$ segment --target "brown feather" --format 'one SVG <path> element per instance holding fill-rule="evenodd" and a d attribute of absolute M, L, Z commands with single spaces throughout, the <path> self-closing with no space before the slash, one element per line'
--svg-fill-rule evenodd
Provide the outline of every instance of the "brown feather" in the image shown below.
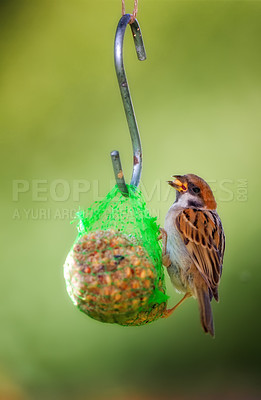
<path fill-rule="evenodd" d="M 214 328 L 212 311 L 210 302 L 210 298 L 209 294 L 205 289 L 201 288 L 197 288 L 197 297 L 199 306 L 200 314 L 200 318 L 202 326 L 205 332 L 207 333 L 209 332 L 214 338 Z"/>
<path fill-rule="evenodd" d="M 176 225 L 181 235 L 193 262 L 201 276 L 210 290 L 215 299 L 218 299 L 218 287 L 222 271 L 223 255 L 224 253 L 225 239 L 221 222 L 217 213 L 212 210 L 205 210 L 188 208 L 180 212 L 176 219 Z"/>

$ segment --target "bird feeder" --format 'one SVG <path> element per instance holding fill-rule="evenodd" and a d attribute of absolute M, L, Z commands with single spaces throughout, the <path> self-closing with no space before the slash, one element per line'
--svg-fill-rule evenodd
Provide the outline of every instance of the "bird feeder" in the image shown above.
<path fill-rule="evenodd" d="M 78 235 L 68 255 L 64 265 L 64 273 L 68 294 L 73 302 L 82 312 L 99 321 L 129 326 L 141 325 L 154 321 L 162 316 L 166 308 L 166 302 L 168 297 L 165 292 L 164 273 L 162 263 L 161 249 L 158 239 L 160 233 L 156 218 L 151 217 L 141 192 L 138 187 L 140 181 L 142 166 L 142 153 L 140 137 L 128 85 L 123 62 L 123 43 L 126 27 L 130 24 L 138 59 L 142 61 L 146 59 L 146 55 L 140 28 L 137 19 L 133 19 L 130 14 L 124 14 L 120 20 L 117 28 L 114 47 L 115 67 L 132 142 L 133 152 L 133 170 L 130 184 L 126 184 L 118 151 L 110 152 L 116 181 L 116 185 L 103 200 L 96 202 L 86 210 L 77 213 L 78 223 Z"/>

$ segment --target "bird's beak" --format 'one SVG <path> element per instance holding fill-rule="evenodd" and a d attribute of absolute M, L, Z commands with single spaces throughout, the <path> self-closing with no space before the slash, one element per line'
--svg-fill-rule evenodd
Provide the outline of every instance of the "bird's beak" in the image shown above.
<path fill-rule="evenodd" d="M 187 191 L 188 187 L 188 186 L 187 182 L 182 182 L 182 176 L 176 175 L 173 176 L 173 178 L 177 178 L 175 180 L 171 181 L 167 181 L 169 185 L 176 189 L 176 190 L 180 192 L 184 192 Z"/>

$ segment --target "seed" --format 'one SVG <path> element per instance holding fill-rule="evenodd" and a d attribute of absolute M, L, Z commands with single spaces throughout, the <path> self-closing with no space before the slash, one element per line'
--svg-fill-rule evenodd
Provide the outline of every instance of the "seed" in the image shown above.
<path fill-rule="evenodd" d="M 144 279 L 145 278 L 147 274 L 146 270 L 143 269 L 141 272 L 140 277 L 142 279 Z"/>
<path fill-rule="evenodd" d="M 103 291 L 104 296 L 109 296 L 110 294 L 110 287 L 105 287 L 104 286 Z"/>
<path fill-rule="evenodd" d="M 137 266 L 140 265 L 140 261 L 136 256 L 132 262 L 133 266 Z"/>
<path fill-rule="evenodd" d="M 150 282 L 148 279 L 144 281 L 143 284 L 145 288 L 149 288 L 150 286 Z"/>
<path fill-rule="evenodd" d="M 131 277 L 132 273 L 131 272 L 131 268 L 130 267 L 126 267 L 124 270 L 126 278 L 127 278 Z"/>
<path fill-rule="evenodd" d="M 138 306 L 139 304 L 139 300 L 138 299 L 134 299 L 133 301 L 132 299 L 132 304 L 134 308 Z"/>
<path fill-rule="evenodd" d="M 81 246 L 79 244 L 75 244 L 73 248 L 74 251 L 77 252 L 81 251 Z"/>
<path fill-rule="evenodd" d="M 118 293 L 114 295 L 114 300 L 116 301 L 120 301 L 122 296 Z"/>
<path fill-rule="evenodd" d="M 135 280 L 137 281 L 133 281 L 132 280 L 131 285 L 133 289 L 137 289 L 141 287 L 140 286 L 139 281 Z"/>

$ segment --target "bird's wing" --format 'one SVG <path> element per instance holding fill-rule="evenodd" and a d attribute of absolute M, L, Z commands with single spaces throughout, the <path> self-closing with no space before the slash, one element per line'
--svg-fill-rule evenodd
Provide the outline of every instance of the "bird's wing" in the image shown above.
<path fill-rule="evenodd" d="M 188 208 L 180 212 L 176 218 L 176 224 L 188 251 L 195 265 L 214 296 L 218 301 L 218 294 L 217 290 L 222 272 L 222 267 L 225 244 L 225 238 L 222 225 L 219 216 L 215 211 L 209 210 L 203 210 Z"/>

